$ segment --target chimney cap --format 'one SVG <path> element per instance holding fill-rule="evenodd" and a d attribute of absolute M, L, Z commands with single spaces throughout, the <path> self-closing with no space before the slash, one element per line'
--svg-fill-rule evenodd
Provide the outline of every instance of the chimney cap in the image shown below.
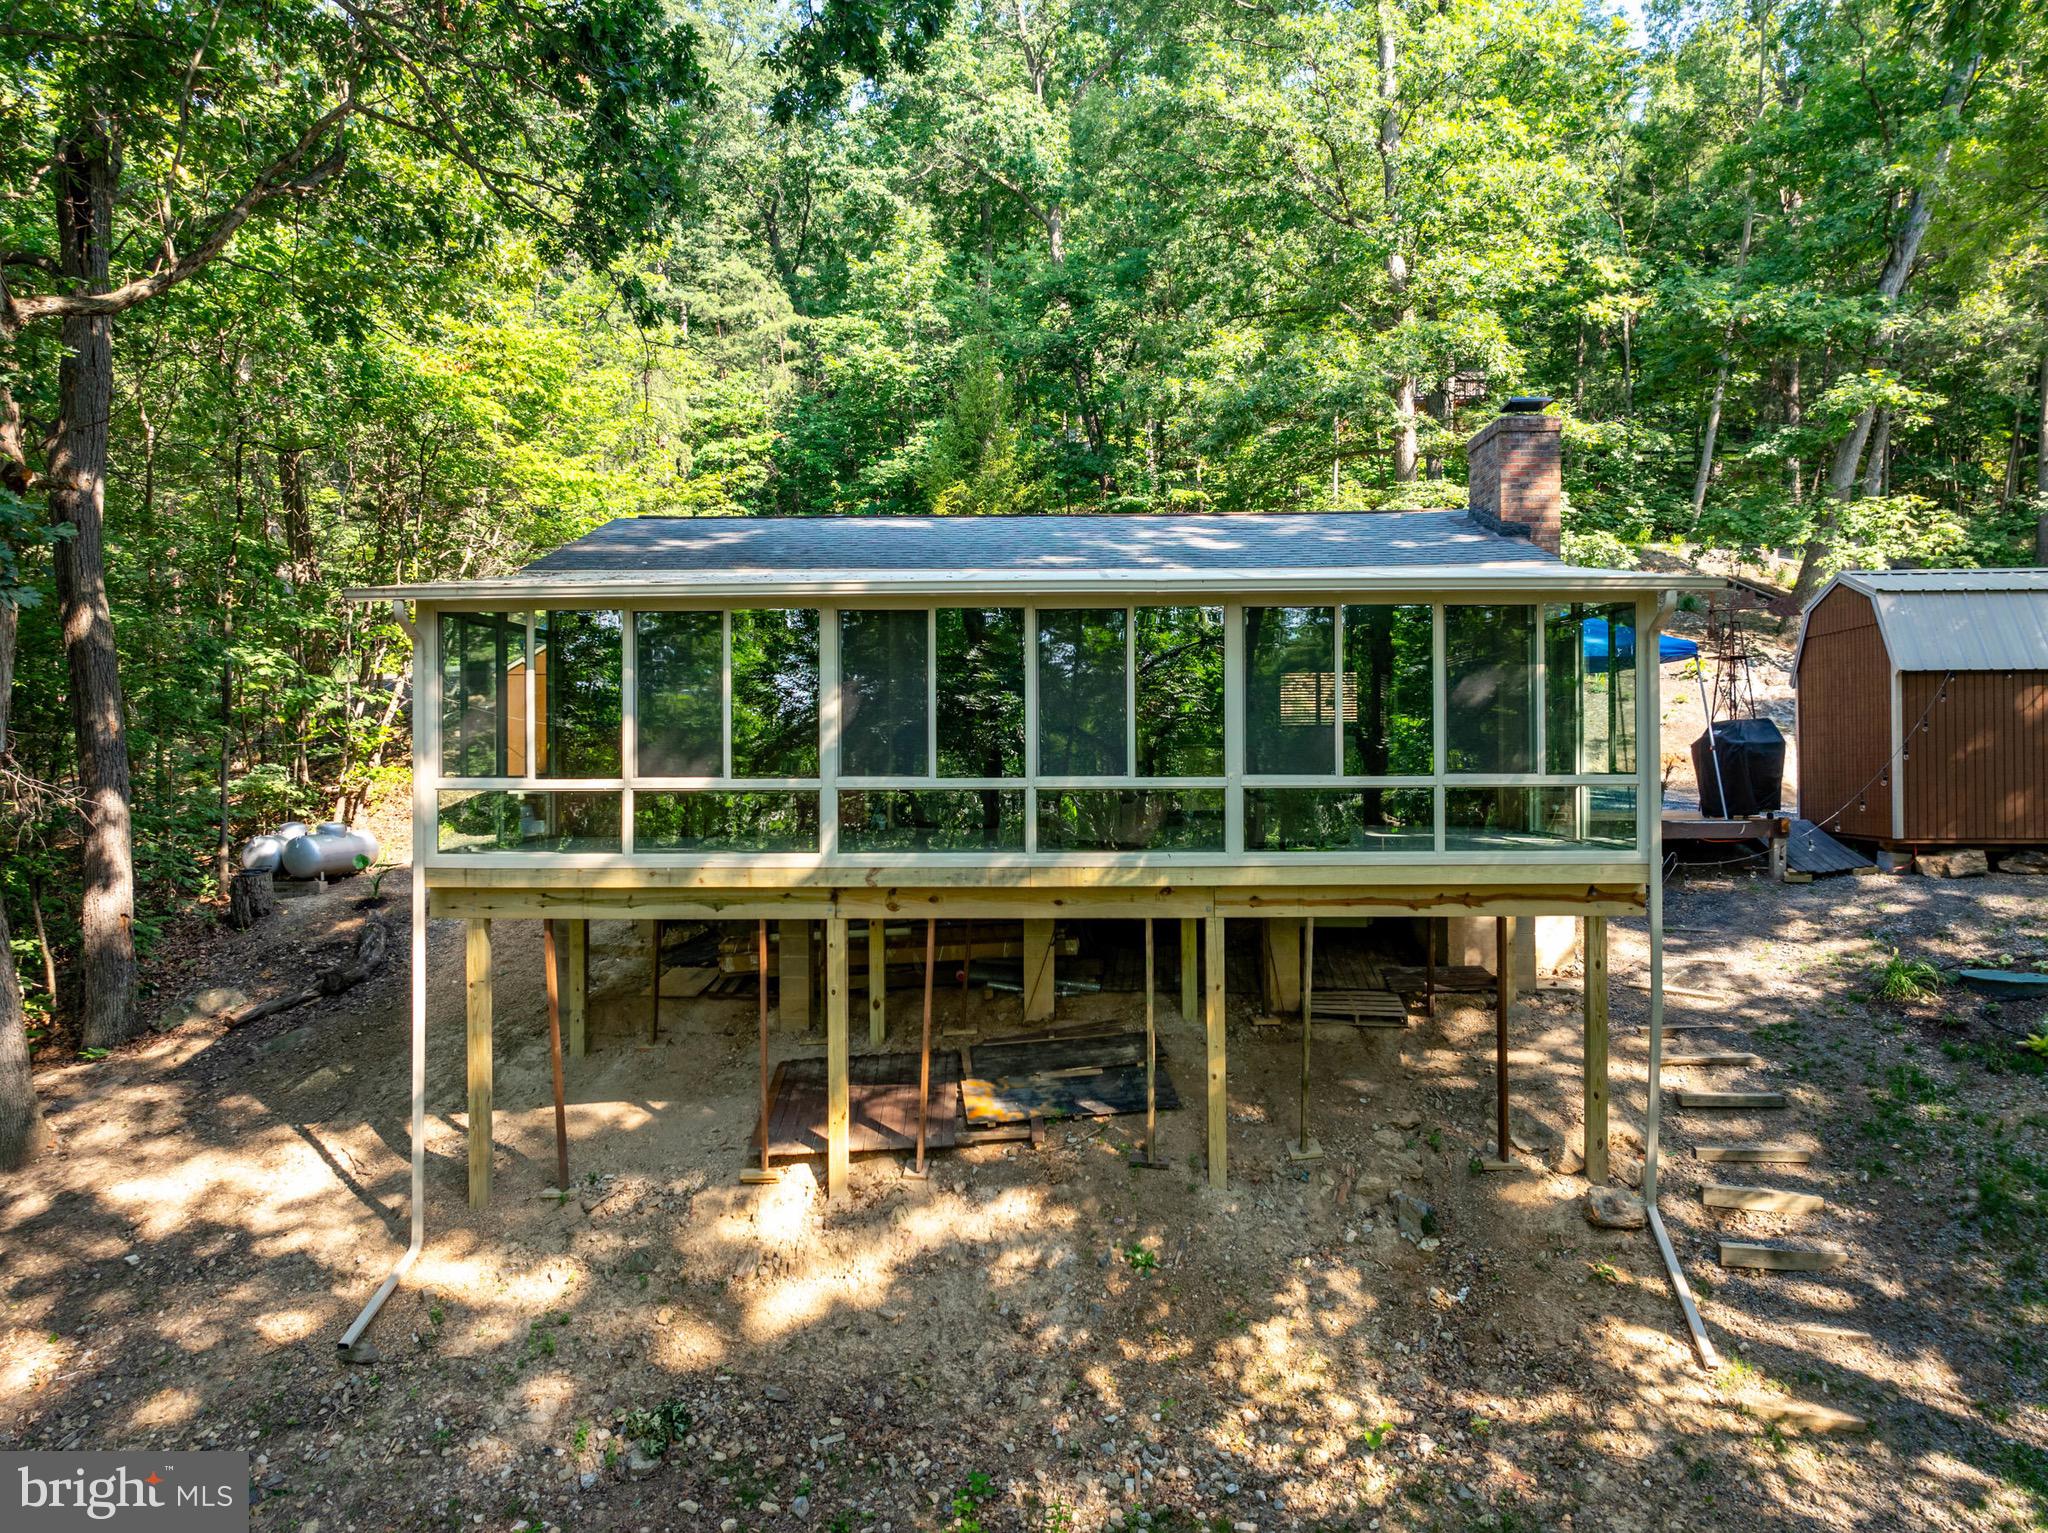
<path fill-rule="evenodd" d="M 1553 402 L 1552 396 L 1534 395 L 1519 395 L 1508 398 L 1502 406 L 1502 413 L 1511 414 L 1540 414 Z"/>

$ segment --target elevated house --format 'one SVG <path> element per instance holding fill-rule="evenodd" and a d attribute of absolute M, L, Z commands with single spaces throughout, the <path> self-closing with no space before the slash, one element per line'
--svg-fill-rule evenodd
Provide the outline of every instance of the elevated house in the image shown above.
<path fill-rule="evenodd" d="M 1683 589 L 1719 581 L 1561 563 L 1558 419 L 1512 411 L 1474 438 L 1470 512 L 618 520 L 510 575 L 358 592 L 414 612 L 414 1251 L 419 1246 L 427 914 L 468 923 L 471 1201 L 491 1193 L 491 990 L 494 923 L 539 918 L 567 924 L 569 1031 L 580 1032 L 589 921 L 739 921 L 777 924 L 785 1025 L 806 1026 L 807 945 L 822 940 L 829 1192 L 846 1187 L 854 944 L 905 918 L 1019 923 L 1028 1017 L 1051 1012 L 1055 922 L 1071 918 L 1178 921 L 1200 949 L 1208 1178 L 1223 1186 L 1228 1165 L 1225 923 L 1266 922 L 1273 950 L 1292 953 L 1303 922 L 1329 916 L 1489 922 L 1503 952 L 1511 920 L 1560 916 L 1584 923 L 1587 1161 L 1596 1180 L 1606 1169 L 1606 921 L 1648 914 L 1660 954 L 1658 695 L 1654 636 Z M 1503 967 L 1501 1068 L 1510 987 Z"/>

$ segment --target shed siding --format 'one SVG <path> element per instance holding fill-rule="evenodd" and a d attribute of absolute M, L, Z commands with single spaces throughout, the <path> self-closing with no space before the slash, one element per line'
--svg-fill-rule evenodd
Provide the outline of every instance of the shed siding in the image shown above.
<path fill-rule="evenodd" d="M 1925 713 L 1926 731 L 1913 735 L 1905 768 L 1905 819 L 1902 838 L 1913 843 L 2048 842 L 2048 671 L 1953 672 L 1941 702 L 1934 701 L 1944 682 L 1942 673 L 1914 672 L 1902 676 L 1903 726 L 1909 731 Z"/>
<path fill-rule="evenodd" d="M 1886 781 L 1876 781 L 1890 754 L 1890 663 L 1868 597 L 1839 585 L 1816 605 L 1809 617 L 1798 673 L 1798 788 L 1800 813 L 1834 833 L 1876 839 L 1890 837 L 1891 795 Z"/>

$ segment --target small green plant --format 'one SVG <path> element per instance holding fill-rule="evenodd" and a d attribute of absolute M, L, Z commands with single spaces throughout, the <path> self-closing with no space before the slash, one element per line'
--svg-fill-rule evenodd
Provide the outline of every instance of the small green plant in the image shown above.
<path fill-rule="evenodd" d="M 79 1060 L 86 1062 L 98 1062 L 108 1057 L 109 1050 L 101 1047 L 88 1047 L 79 1050 L 77 1056 Z"/>
<path fill-rule="evenodd" d="M 978 1515 L 979 1508 L 994 1497 L 994 1484 L 987 1474 L 976 1471 L 969 1474 L 966 1485 L 952 1498 L 951 1509 L 955 1520 L 947 1533 L 987 1533 Z"/>
<path fill-rule="evenodd" d="M 2048 1031 L 2030 1034 L 2020 1042 L 2019 1047 L 2040 1058 L 2048 1059 Z"/>
<path fill-rule="evenodd" d="M 572 1438 L 572 1451 L 579 1456 L 585 1451 L 589 1443 L 591 1428 L 589 1422 L 581 1422 L 576 1425 Z"/>
<path fill-rule="evenodd" d="M 1883 1000 L 1896 1004 L 1916 1002 L 1930 997 L 1940 984 L 1940 973 L 1930 964 L 1921 960 L 1906 960 L 1895 947 L 1877 972 L 1875 982 L 1876 994 Z"/>
<path fill-rule="evenodd" d="M 1393 1423 L 1383 1421 L 1363 1429 L 1354 1440 L 1354 1445 L 1366 1452 L 1378 1452 L 1386 1446 L 1394 1434 Z"/>
<path fill-rule="evenodd" d="M 1483 1175 L 1485 1170 L 1485 1164 L 1483 1158 L 1478 1153 L 1473 1153 L 1468 1160 L 1468 1173 L 1475 1177 Z"/>
<path fill-rule="evenodd" d="M 1603 1260 L 1588 1263 L 1589 1272 L 1596 1281 L 1609 1285 L 1618 1285 L 1621 1281 L 1621 1274 L 1613 1265 Z"/>
<path fill-rule="evenodd" d="M 636 1443 L 651 1454 L 660 1455 L 691 1430 L 692 1419 L 687 1409 L 678 1400 L 670 1400 L 653 1407 L 630 1410 L 621 1421 L 620 1434 Z"/>
<path fill-rule="evenodd" d="M 1440 1152 L 1443 1144 L 1442 1134 L 1439 1129 L 1432 1127 L 1424 1137 L 1426 1145 L 1433 1152 Z"/>
<path fill-rule="evenodd" d="M 1158 1262 L 1156 1254 L 1141 1246 L 1133 1244 L 1124 1248 L 1122 1255 L 1125 1262 L 1135 1271 L 1148 1273 L 1157 1270 Z"/>

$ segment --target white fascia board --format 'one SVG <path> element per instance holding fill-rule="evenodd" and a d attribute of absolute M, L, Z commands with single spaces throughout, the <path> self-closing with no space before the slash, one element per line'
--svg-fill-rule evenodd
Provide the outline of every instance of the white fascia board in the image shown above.
<path fill-rule="evenodd" d="M 777 572 L 719 571 L 682 576 L 648 573 L 524 575 L 347 590 L 344 599 L 363 602 L 395 600 L 525 605 L 539 603 L 743 599 L 760 600 L 833 600 L 863 597 L 929 597 L 983 601 L 996 594 L 1017 597 L 1165 594 L 1215 600 L 1235 595 L 1385 592 L 1419 596 L 1510 594 L 1562 598 L 1582 593 L 1600 595 L 1676 589 L 1711 590 L 1726 586 L 1721 577 L 1565 566 L 1493 567 L 1469 565 L 1227 571 L 1218 573 L 1182 570 L 994 571 L 968 569 L 948 572 L 854 571 L 831 577 L 799 577 Z"/>

